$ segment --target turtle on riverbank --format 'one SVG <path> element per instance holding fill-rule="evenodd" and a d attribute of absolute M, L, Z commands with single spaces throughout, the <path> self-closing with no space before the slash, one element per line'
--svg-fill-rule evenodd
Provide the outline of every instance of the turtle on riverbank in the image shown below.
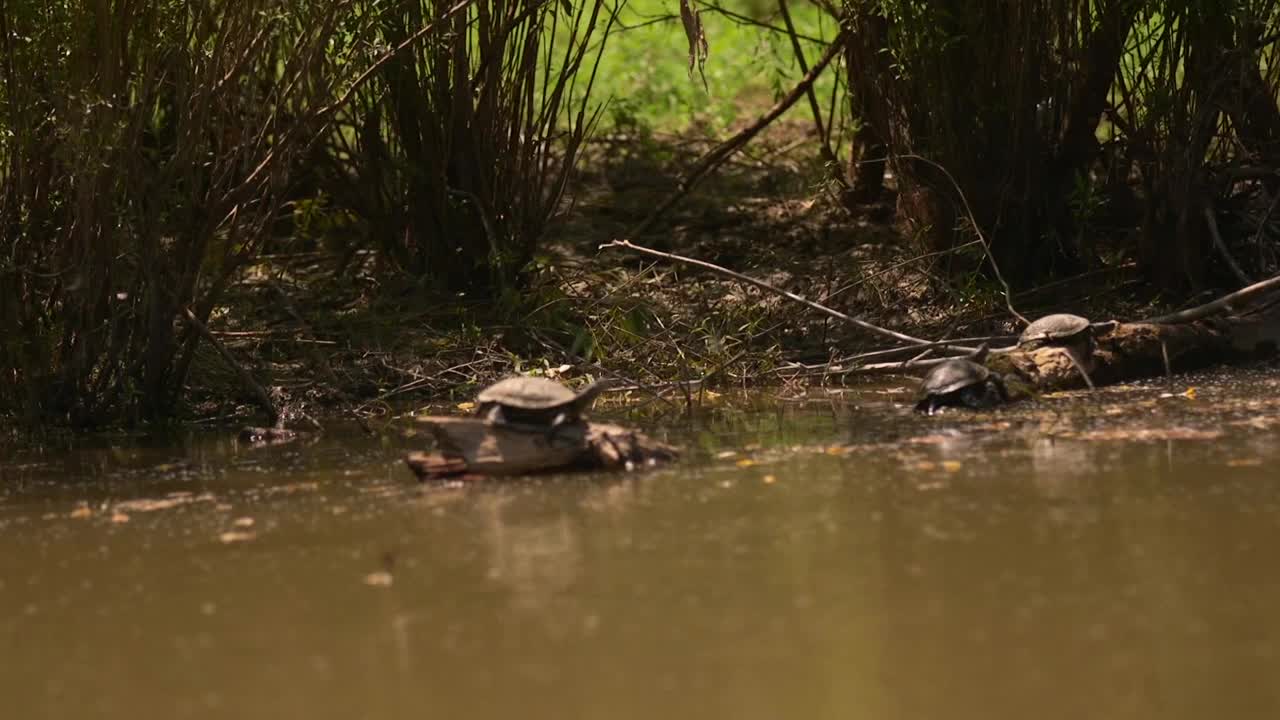
<path fill-rule="evenodd" d="M 599 380 L 576 392 L 556 381 L 541 377 L 515 376 L 497 382 L 481 391 L 477 397 L 477 415 L 492 423 L 555 427 L 581 421 L 583 412 L 589 408 L 601 391 L 613 385 L 612 380 Z"/>
<path fill-rule="evenodd" d="M 1076 368 L 1090 389 L 1094 389 L 1094 384 L 1085 367 L 1094 347 L 1093 326 L 1087 318 L 1067 313 L 1058 313 L 1045 316 L 1031 323 L 1024 329 L 1019 338 L 1018 347 L 1023 350 L 1033 350 L 1045 347 L 1056 347 L 1062 349 Z"/>
<path fill-rule="evenodd" d="M 915 412 L 932 415 L 948 405 L 975 409 L 986 409 L 1008 401 L 1009 395 L 1003 381 L 998 374 L 993 373 L 982 363 L 988 352 L 984 345 L 979 351 L 969 358 L 951 358 L 937 365 L 922 379 L 921 388 L 924 397 L 915 405 Z"/>

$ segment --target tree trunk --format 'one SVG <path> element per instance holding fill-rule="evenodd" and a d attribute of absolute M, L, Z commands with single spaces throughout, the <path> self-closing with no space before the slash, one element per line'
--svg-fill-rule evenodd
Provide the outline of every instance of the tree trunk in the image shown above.
<path fill-rule="evenodd" d="M 848 189 L 842 201 L 850 211 L 858 206 L 877 202 L 883 194 L 887 162 L 888 148 L 882 129 L 883 121 L 873 120 L 874 110 L 872 101 L 877 85 L 888 80 L 885 53 L 878 51 L 888 44 L 889 22 L 884 16 L 875 12 L 860 12 L 846 18 L 846 23 L 851 26 L 851 40 L 845 44 L 846 70 L 851 110 L 859 126 L 851 148 L 847 177 Z"/>

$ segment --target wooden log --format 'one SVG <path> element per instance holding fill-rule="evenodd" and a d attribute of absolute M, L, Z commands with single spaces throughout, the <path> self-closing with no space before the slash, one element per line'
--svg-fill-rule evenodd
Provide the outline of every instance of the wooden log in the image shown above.
<path fill-rule="evenodd" d="M 628 470 L 674 460 L 679 454 L 674 448 L 655 441 L 634 430 L 603 423 L 572 423 L 553 428 L 513 424 L 495 424 L 476 417 L 432 416 L 417 419 L 430 429 L 440 449 L 434 453 L 410 453 L 405 462 L 422 479 L 469 475 L 508 476 L 561 470 L 622 469 Z"/>
<path fill-rule="evenodd" d="M 1118 323 L 1113 328 L 1097 330 L 1095 351 L 1085 360 L 1085 366 L 1096 384 L 1111 384 L 1200 369 L 1214 364 L 1247 362 L 1274 356 L 1280 346 L 1280 313 L 1256 317 L 1211 319 L 1179 324 L 1137 323 Z M 1041 392 L 1085 387 L 1085 382 L 1063 349 L 1054 346 L 1029 350 L 1016 349 L 1006 353 L 995 354 L 986 362 L 994 371 L 1014 376 Z"/>

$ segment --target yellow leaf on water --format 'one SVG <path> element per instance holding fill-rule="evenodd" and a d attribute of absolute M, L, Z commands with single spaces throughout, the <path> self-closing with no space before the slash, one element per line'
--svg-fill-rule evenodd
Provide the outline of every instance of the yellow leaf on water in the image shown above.
<path fill-rule="evenodd" d="M 773 475 L 765 475 L 762 479 L 763 484 L 772 484 L 776 482 L 776 477 Z"/>
<path fill-rule="evenodd" d="M 942 462 L 942 467 L 948 472 L 956 472 L 961 469 L 962 465 L 959 461 L 949 460 Z"/>
<path fill-rule="evenodd" d="M 130 517 L 126 514 L 118 512 L 115 512 L 110 519 L 112 523 L 121 524 L 126 523 L 130 521 Z"/>
<path fill-rule="evenodd" d="M 1227 465 L 1230 467 L 1255 467 L 1263 465 L 1261 458 L 1239 458 L 1228 460 Z"/>
<path fill-rule="evenodd" d="M 1196 388 L 1193 386 L 1187 389 L 1183 394 L 1186 398 L 1191 399 L 1196 399 L 1197 391 L 1196 393 Z"/>
<path fill-rule="evenodd" d="M 219 539 L 222 543 L 227 544 L 249 541 L 255 539 L 256 535 L 252 532 L 234 531 L 230 531 L 219 534 Z"/>
<path fill-rule="evenodd" d="M 737 467 L 743 468 L 750 467 L 755 465 L 758 463 L 754 460 L 749 458 L 744 458 L 739 460 L 735 463 Z"/>
<path fill-rule="evenodd" d="M 233 526 L 237 528 L 250 528 L 255 524 L 255 520 L 251 517 L 239 517 L 233 521 Z"/>
<path fill-rule="evenodd" d="M 459 403 L 456 406 L 457 409 L 465 411 L 473 410 L 477 405 L 473 402 L 468 401 Z"/>
<path fill-rule="evenodd" d="M 376 571 L 365 576 L 363 582 L 367 585 L 374 587 L 390 587 L 393 583 L 393 577 L 390 572 L 382 571 Z"/>

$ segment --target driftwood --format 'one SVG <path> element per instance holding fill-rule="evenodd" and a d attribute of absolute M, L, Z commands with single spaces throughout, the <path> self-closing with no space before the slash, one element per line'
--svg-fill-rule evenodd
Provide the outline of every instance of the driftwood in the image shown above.
<path fill-rule="evenodd" d="M 1119 323 L 1109 329 L 1098 329 L 1096 337 L 1096 349 L 1085 361 L 1085 367 L 1097 384 L 1111 384 L 1199 369 L 1218 363 L 1245 362 L 1274 356 L 1280 346 L 1280 314 L 1272 313 L 1267 315 L 1247 318 L 1226 318 L 1175 324 L 1145 323 Z M 992 355 L 986 364 L 997 372 L 1014 374 L 1041 392 L 1084 387 L 1084 381 L 1063 348 L 1045 347 L 1032 350 L 1016 350 Z"/>
<path fill-rule="evenodd" d="M 433 453 L 413 452 L 406 457 L 406 464 L 422 480 L 463 476 L 510 476 L 562 470 L 627 470 L 655 465 L 676 459 L 678 451 L 627 428 L 605 423 L 574 423 L 553 428 L 512 424 L 492 424 L 476 417 L 425 417 L 418 420 L 429 427 L 440 449 Z"/>

